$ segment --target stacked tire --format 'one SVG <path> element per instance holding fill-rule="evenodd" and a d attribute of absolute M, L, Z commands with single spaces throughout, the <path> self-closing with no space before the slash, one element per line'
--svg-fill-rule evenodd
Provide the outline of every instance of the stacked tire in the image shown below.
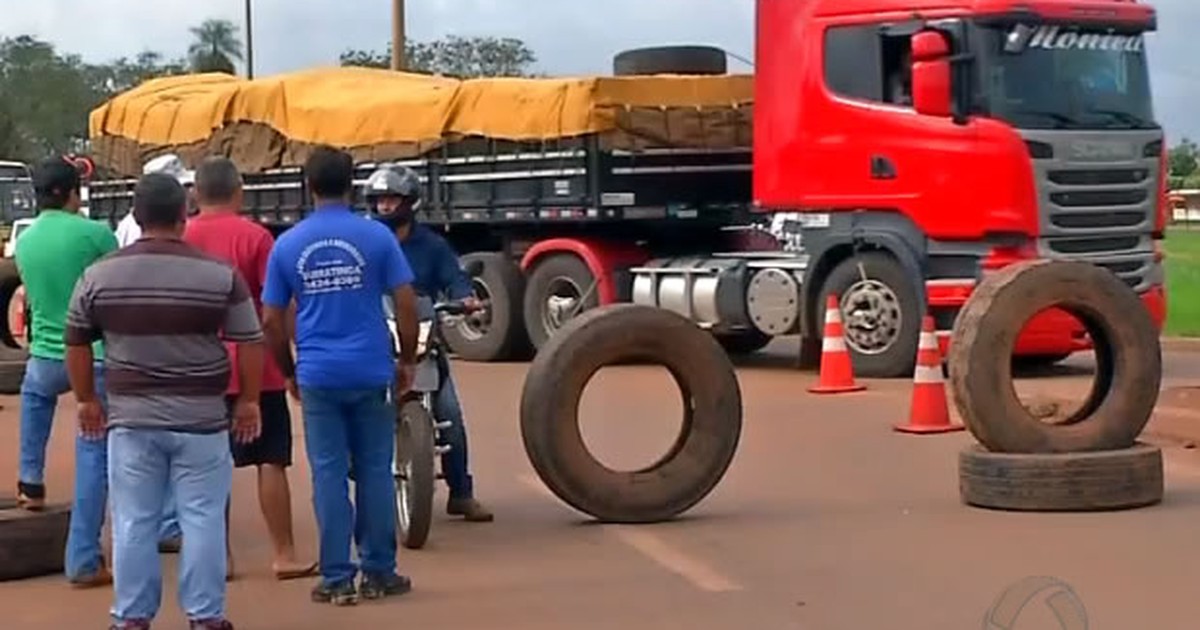
<path fill-rule="evenodd" d="M 25 322 L 29 322 L 27 311 L 24 307 L 22 284 L 15 263 L 10 259 L 2 259 L 0 263 L 0 306 L 4 306 L 0 312 L 5 314 L 0 330 L 0 388 L 0 395 L 14 395 L 19 393 L 24 376 L 28 354 L 25 348 L 28 332 L 15 330 L 13 324 L 18 314 Z M 21 313 L 14 313 L 14 307 L 20 308 Z"/>
<path fill-rule="evenodd" d="M 1022 511 L 1093 511 L 1137 508 L 1160 503 L 1163 497 L 1163 462 L 1160 448 L 1138 442 L 1157 401 L 1162 372 L 1161 352 L 1157 329 L 1137 294 L 1110 271 L 1087 263 L 1055 261 L 1032 261 L 1009 266 L 986 279 L 975 291 L 957 319 L 948 362 L 954 401 L 966 426 L 979 442 L 959 454 L 960 495 L 966 504 L 986 508 Z M 1089 396 L 1073 415 L 1051 424 L 1037 417 L 1022 405 L 1013 387 L 1010 358 L 1019 332 L 1034 315 L 1054 307 L 1070 313 L 1086 326 L 1095 348 L 1096 376 Z"/>

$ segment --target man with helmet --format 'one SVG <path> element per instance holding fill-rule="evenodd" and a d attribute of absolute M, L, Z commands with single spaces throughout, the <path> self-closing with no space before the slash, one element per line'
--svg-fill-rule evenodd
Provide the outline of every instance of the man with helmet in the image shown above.
<path fill-rule="evenodd" d="M 454 300 L 463 300 L 469 309 L 479 309 L 480 304 L 473 294 L 472 283 L 460 267 L 457 254 L 441 235 L 416 221 L 415 214 L 422 201 L 420 177 L 411 169 L 402 165 L 386 165 L 375 171 L 367 180 L 364 192 L 371 216 L 389 227 L 397 237 L 415 276 L 414 286 L 418 294 L 435 299 L 443 295 Z M 451 449 L 442 456 L 442 467 L 450 492 L 446 513 L 461 517 L 470 522 L 491 522 L 494 516 L 474 496 L 472 479 L 468 465 L 467 439 L 462 410 L 451 373 L 447 364 L 444 369 L 446 378 L 436 399 L 434 413 L 439 421 L 451 424 L 442 434 Z"/>

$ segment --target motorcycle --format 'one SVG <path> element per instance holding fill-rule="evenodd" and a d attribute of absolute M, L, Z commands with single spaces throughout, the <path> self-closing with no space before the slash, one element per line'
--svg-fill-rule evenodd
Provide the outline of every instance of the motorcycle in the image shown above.
<path fill-rule="evenodd" d="M 393 469 L 396 485 L 396 516 L 399 541 L 407 549 L 421 549 L 427 540 L 431 526 L 436 482 L 444 477 L 437 463 L 441 456 L 450 451 L 452 447 L 443 443 L 440 433 L 450 427 L 450 422 L 436 422 L 435 403 L 448 371 L 448 350 L 441 331 L 443 325 L 453 324 L 473 311 L 462 301 L 435 303 L 428 297 L 418 297 L 418 333 L 415 377 L 411 389 L 396 401 L 397 412 Z M 395 356 L 400 356 L 401 344 L 390 299 L 384 298 Z M 471 275 L 477 275 L 477 269 L 467 269 Z"/>

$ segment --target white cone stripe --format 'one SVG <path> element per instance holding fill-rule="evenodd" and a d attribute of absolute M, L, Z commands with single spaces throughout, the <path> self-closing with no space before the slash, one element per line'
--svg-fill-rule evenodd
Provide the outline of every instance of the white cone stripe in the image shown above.
<path fill-rule="evenodd" d="M 922 366 L 920 365 L 916 367 L 914 374 L 914 383 L 919 384 L 927 384 L 942 383 L 943 379 L 941 367 Z"/>
<path fill-rule="evenodd" d="M 927 332 L 922 332 L 920 336 L 919 347 L 920 349 L 925 350 L 939 349 L 937 338 L 935 333 Z"/>
<path fill-rule="evenodd" d="M 822 348 L 823 352 L 846 352 L 846 346 L 843 338 L 834 336 L 824 337 Z"/>
<path fill-rule="evenodd" d="M 828 309 L 826 312 L 826 323 L 830 323 L 834 322 L 841 323 L 842 321 L 840 315 L 840 309 Z"/>

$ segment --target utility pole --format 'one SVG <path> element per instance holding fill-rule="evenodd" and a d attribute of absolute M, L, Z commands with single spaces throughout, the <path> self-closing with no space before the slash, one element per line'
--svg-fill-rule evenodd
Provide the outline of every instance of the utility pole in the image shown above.
<path fill-rule="evenodd" d="M 405 53 L 406 49 L 405 28 L 405 0 L 393 0 L 392 31 L 392 55 L 391 66 L 393 70 L 399 71 L 404 69 L 406 64 Z"/>
<path fill-rule="evenodd" d="M 254 78 L 253 36 L 252 17 L 252 0 L 245 0 L 245 17 L 246 39 L 246 58 L 247 76 L 249 80 Z"/>

